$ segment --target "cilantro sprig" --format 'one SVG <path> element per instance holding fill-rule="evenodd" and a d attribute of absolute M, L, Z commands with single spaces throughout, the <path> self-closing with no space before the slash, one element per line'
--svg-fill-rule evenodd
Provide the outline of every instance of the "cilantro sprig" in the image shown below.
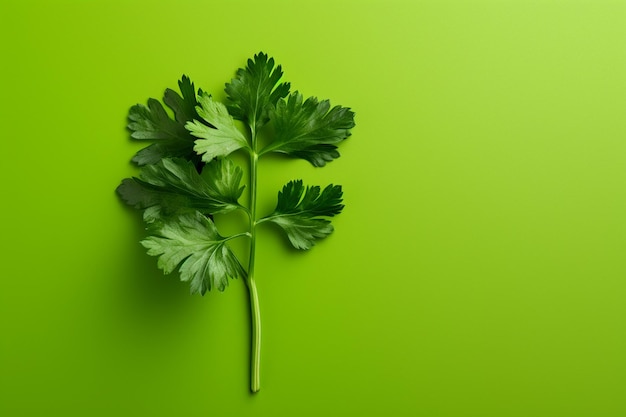
<path fill-rule="evenodd" d="M 178 82 L 180 94 L 167 88 L 162 101 L 171 113 L 156 99 L 148 99 L 147 106 L 138 104 L 130 108 L 128 118 L 132 139 L 152 141 L 131 159 L 140 169 L 138 176 L 124 179 L 117 189 L 120 198 L 127 204 L 142 211 L 148 236 L 140 242 L 147 250 L 148 255 L 158 257 L 158 267 L 168 274 L 178 269 L 181 280 L 190 283 L 191 292 L 203 295 L 212 289 L 225 290 L 231 279 L 241 278 L 246 284 L 249 292 L 251 311 L 251 390 L 256 393 L 260 388 L 261 319 L 254 270 L 258 226 L 264 223 L 277 225 L 295 249 L 307 250 L 334 231 L 330 218 L 342 212 L 342 189 L 340 185 L 307 186 L 299 179 L 288 182 L 278 194 L 276 208 L 264 217 L 257 214 L 257 178 L 259 159 L 264 155 L 275 152 L 306 160 L 316 167 L 321 167 L 339 157 L 338 145 L 349 136 L 354 124 L 354 113 L 348 108 L 340 106 L 331 107 L 330 102 L 312 97 L 305 99 L 300 92 L 290 92 L 290 83 L 280 82 L 283 75 L 281 65 L 276 66 L 274 59 L 261 52 L 248 62 L 225 87 L 227 103 L 219 103 L 210 94 L 197 89 L 186 75 Z M 238 211 L 243 211 L 248 216 L 247 231 L 229 236 L 221 236 L 213 220 L 213 215 Z M 241 184 L 244 172 L 229 156 L 235 152 L 245 152 L 249 158 L 249 197 L 247 206 L 238 202 L 245 188 Z M 228 242 L 239 238 L 248 240 L 249 252 L 243 263 L 230 248 Z M 269 140 L 261 150 L 257 140 L 259 132 L 268 127 Z M 243 122 L 246 129 L 241 130 L 235 120 Z"/>

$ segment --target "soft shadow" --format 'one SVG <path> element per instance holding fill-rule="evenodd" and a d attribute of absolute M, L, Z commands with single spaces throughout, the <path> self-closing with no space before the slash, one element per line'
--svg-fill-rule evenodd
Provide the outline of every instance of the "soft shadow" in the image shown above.
<path fill-rule="evenodd" d="M 123 310 L 141 320 L 161 320 L 166 317 L 172 320 L 172 315 L 182 314 L 193 304 L 190 299 L 188 283 L 181 282 L 176 271 L 166 276 L 157 266 L 157 258 L 147 255 L 146 250 L 140 243 L 147 235 L 141 213 L 131 208 L 124 206 L 128 216 L 133 218 L 131 223 L 131 229 L 120 233 L 120 245 L 116 251 L 116 258 L 119 263 L 120 276 L 117 277 L 117 288 L 115 292 L 118 296 L 117 303 Z"/>

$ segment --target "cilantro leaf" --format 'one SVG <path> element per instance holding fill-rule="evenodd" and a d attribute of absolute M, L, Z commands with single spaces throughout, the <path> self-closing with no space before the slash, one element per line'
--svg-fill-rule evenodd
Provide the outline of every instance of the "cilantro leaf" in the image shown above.
<path fill-rule="evenodd" d="M 315 166 L 320 167 L 340 156 L 336 145 L 351 135 L 350 129 L 354 127 L 354 114 L 349 108 L 338 106 L 331 108 L 328 100 L 319 101 L 314 96 L 303 102 L 303 97 L 298 91 L 289 96 L 287 100 L 279 100 L 271 116 L 275 130 L 275 137 L 272 143 L 265 147 L 260 153 L 277 152 L 284 153 L 294 157 L 305 159 Z"/>
<path fill-rule="evenodd" d="M 195 142 L 194 150 L 201 156 L 203 161 L 208 162 L 217 157 L 225 156 L 240 148 L 249 148 L 248 142 L 246 138 L 236 126 L 233 119 L 229 114 L 226 107 L 221 103 L 213 100 L 209 94 L 204 93 L 199 99 L 200 106 L 197 109 L 198 115 L 213 127 L 208 126 L 197 120 L 191 121 L 186 124 L 186 127 L 192 135 L 198 138 Z"/>
<path fill-rule="evenodd" d="M 342 190 L 340 185 L 328 185 L 320 194 L 320 186 L 314 186 L 304 187 L 302 180 L 288 182 L 278 194 L 278 203 L 273 213 L 258 222 L 269 221 L 275 223 L 284 230 L 293 246 L 298 249 L 309 249 L 315 244 L 315 240 L 326 237 L 334 230 L 331 222 L 323 217 L 332 217 L 341 212 L 343 208 L 342 201 Z"/>
<path fill-rule="evenodd" d="M 164 221 L 154 222 L 149 230 L 153 234 L 140 242 L 147 250 L 148 255 L 158 256 L 158 267 L 163 270 L 165 274 L 169 274 L 180 265 L 179 269 L 181 281 L 190 282 L 191 293 L 199 293 L 203 295 L 213 288 L 223 291 L 229 284 L 228 279 L 245 278 L 247 274 L 236 257 L 225 242 L 230 239 L 220 236 L 213 222 L 199 212 L 192 213 L 182 213 L 174 217 L 169 217 Z"/>
<path fill-rule="evenodd" d="M 131 132 L 131 137 L 140 140 L 156 140 L 157 142 L 141 150 L 133 157 L 132 161 L 139 165 L 153 164 L 166 157 L 182 157 L 195 161 L 199 159 L 193 150 L 195 138 L 185 129 L 185 122 L 197 118 L 197 114 L 195 108 L 197 104 L 194 85 L 185 74 L 178 83 L 183 97 L 169 88 L 165 91 L 163 101 L 174 113 L 175 119 L 170 118 L 162 104 L 157 100 L 152 98 L 148 100 L 147 106 L 140 104 L 131 107 L 128 116 L 129 122 L 128 127 Z"/>
<path fill-rule="evenodd" d="M 126 178 L 116 190 L 124 202 L 136 208 L 143 209 L 158 206 L 158 211 L 151 210 L 147 218 L 152 219 L 158 217 L 158 213 L 170 214 L 181 209 L 189 208 L 196 209 L 208 214 L 225 213 L 241 207 L 238 202 L 244 188 L 240 184 L 243 173 L 242 169 L 238 167 L 229 159 L 217 159 L 206 165 L 204 178 L 198 173 L 193 163 L 180 158 L 166 158 L 156 163 L 142 167 L 139 178 Z"/>
<path fill-rule="evenodd" d="M 228 109 L 230 114 L 237 120 L 242 120 L 255 130 L 266 124 L 269 119 L 269 113 L 279 99 L 285 97 L 289 93 L 290 83 L 282 83 L 277 85 L 283 74 L 281 66 L 274 67 L 275 63 L 273 58 L 269 58 L 265 53 L 261 52 L 247 61 L 247 67 L 239 69 L 231 82 L 226 84 L 225 91 L 230 102 Z"/>

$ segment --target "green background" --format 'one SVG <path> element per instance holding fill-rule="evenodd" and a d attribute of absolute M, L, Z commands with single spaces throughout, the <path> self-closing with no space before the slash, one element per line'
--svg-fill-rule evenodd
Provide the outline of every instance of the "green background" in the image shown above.
<path fill-rule="evenodd" d="M 0 4 L 2 180 L 2 277 L 0 281 L 0 416 L 525 416 L 625 416 L 626 402 L 626 2 L 603 0 L 571 1 L 263 1 L 31 1 L 5 1 Z M 145 235 L 138 214 L 122 205 L 113 192 L 121 179 L 138 173 L 128 161 L 140 145 L 129 140 L 125 119 L 129 106 L 159 96 L 185 72 L 202 88 L 223 99 L 223 84 L 260 49 L 275 57 L 295 89 L 354 109 L 357 115 L 353 136 L 341 145 L 342 157 L 320 170 L 298 160 L 268 160 L 260 162 L 260 213 L 272 209 L 278 189 L 288 180 L 301 177 L 309 184 L 343 184 L 347 209 L 335 219 L 336 232 L 305 255 L 288 249 L 283 236 L 271 227 L 259 229 L 257 271 L 263 323 L 262 391 L 253 397 L 248 390 L 249 320 L 244 282 L 236 281 L 224 292 L 190 297 L 188 285 L 161 273 L 137 242 Z"/>

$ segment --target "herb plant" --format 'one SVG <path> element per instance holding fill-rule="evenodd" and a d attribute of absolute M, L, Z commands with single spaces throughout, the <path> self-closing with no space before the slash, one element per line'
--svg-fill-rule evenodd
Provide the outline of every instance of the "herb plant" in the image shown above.
<path fill-rule="evenodd" d="M 129 109 L 128 120 L 132 139 L 153 141 L 150 145 L 138 151 L 132 161 L 141 168 L 138 177 L 124 179 L 116 190 L 125 203 L 142 211 L 149 236 L 140 242 L 150 255 L 158 257 L 158 267 L 168 274 L 178 268 L 181 280 L 190 283 L 191 293 L 204 294 L 214 288 L 223 291 L 229 284 L 229 279 L 241 278 L 247 285 L 250 297 L 252 342 L 251 357 L 251 390 L 256 393 L 260 387 L 259 373 L 261 326 L 259 303 L 254 272 L 257 227 L 264 223 L 272 223 L 284 231 L 290 243 L 297 249 L 308 250 L 320 239 L 332 234 L 333 228 L 329 219 L 342 211 L 342 190 L 340 185 L 328 185 L 323 190 L 318 186 L 305 186 L 302 180 L 289 181 L 278 194 L 276 207 L 273 212 L 261 217 L 257 213 L 257 175 L 259 158 L 271 153 L 279 153 L 306 160 L 318 168 L 339 157 L 337 145 L 348 137 L 354 125 L 354 113 L 348 108 L 340 106 L 331 107 L 330 102 L 312 97 L 305 100 L 300 92 L 290 92 L 290 83 L 280 82 L 283 72 L 265 53 L 258 53 L 225 86 L 227 104 L 213 100 L 211 95 L 197 89 L 186 75 L 178 82 L 180 93 L 167 88 L 162 101 L 172 112 L 167 112 L 159 100 L 151 98 L 146 105 L 137 104 Z M 247 231 L 229 236 L 221 236 L 213 220 L 213 215 L 232 212 L 236 210 L 244 211 L 248 216 Z M 244 173 L 228 156 L 234 152 L 245 152 L 249 157 L 249 197 L 247 206 L 238 202 L 245 188 L 241 184 Z M 227 242 L 241 238 L 248 240 L 249 248 L 245 268 Z M 258 142 L 258 133 L 264 129 L 271 139 L 262 148 Z"/>

